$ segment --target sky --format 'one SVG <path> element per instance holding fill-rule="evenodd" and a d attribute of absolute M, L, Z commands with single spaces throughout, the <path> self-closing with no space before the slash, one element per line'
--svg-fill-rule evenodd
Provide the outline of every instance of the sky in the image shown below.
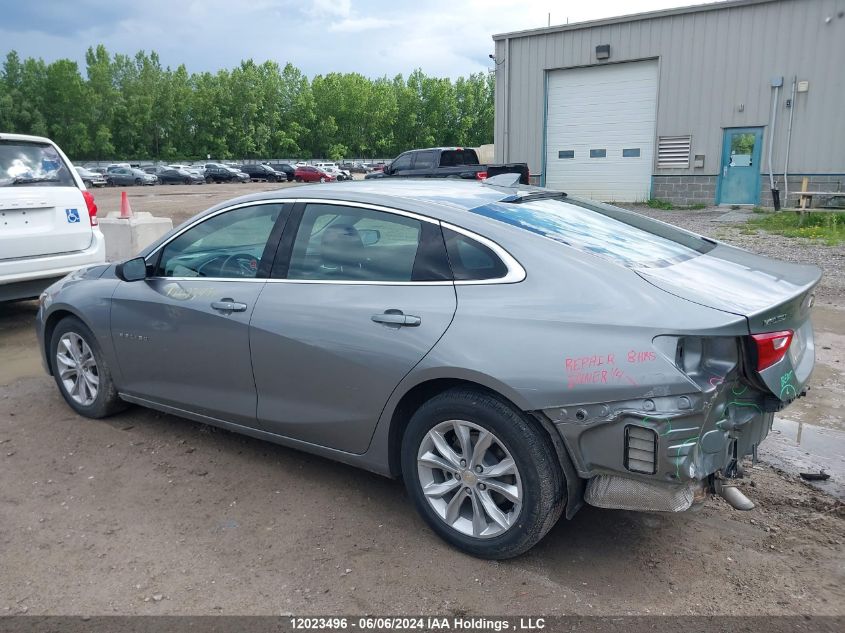
<path fill-rule="evenodd" d="M 122 2 L 95 0 L 0 0 L 0 56 L 14 49 L 23 57 L 40 57 L 48 62 L 65 57 L 77 61 L 83 69 L 86 48 L 101 43 L 112 53 L 133 54 L 139 50 L 157 51 L 164 66 L 185 65 L 190 73 L 236 67 L 242 59 L 273 60 L 282 65 L 290 61 L 309 76 L 331 72 L 358 72 L 369 77 L 407 75 L 417 67 L 430 75 L 456 78 L 492 68 L 493 34 L 546 26 L 551 12 L 551 24 L 562 24 L 700 3 L 704 0 L 336 0 L 129 0 Z"/>

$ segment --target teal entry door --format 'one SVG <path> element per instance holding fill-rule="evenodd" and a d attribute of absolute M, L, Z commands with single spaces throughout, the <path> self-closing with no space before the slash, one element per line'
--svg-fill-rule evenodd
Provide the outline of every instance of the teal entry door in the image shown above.
<path fill-rule="evenodd" d="M 718 189 L 718 204 L 758 204 L 760 196 L 760 163 L 763 127 L 754 128 L 726 128 L 724 131 L 721 170 Z"/>

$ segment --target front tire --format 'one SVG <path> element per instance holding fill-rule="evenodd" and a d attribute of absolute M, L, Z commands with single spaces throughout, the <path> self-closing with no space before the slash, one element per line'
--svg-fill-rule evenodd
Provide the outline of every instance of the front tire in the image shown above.
<path fill-rule="evenodd" d="M 69 406 L 81 415 L 91 418 L 102 418 L 118 412 L 127 406 L 119 397 L 111 375 L 110 369 L 92 332 L 82 321 L 75 317 L 66 317 L 58 324 L 53 332 L 50 343 L 50 360 L 52 372 L 60 392 Z"/>
<path fill-rule="evenodd" d="M 413 416 L 403 436 L 401 455 L 402 472 L 408 492 L 421 516 L 440 537 L 464 552 L 486 559 L 507 559 L 523 553 L 535 545 L 557 522 L 565 506 L 565 481 L 556 454 L 545 432 L 524 415 L 499 398 L 472 389 L 456 388 L 436 396 L 421 406 Z"/>

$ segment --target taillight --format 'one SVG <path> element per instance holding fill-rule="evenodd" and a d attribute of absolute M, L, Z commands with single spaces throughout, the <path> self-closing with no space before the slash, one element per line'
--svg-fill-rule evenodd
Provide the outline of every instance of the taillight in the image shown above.
<path fill-rule="evenodd" d="M 752 335 L 752 339 L 755 341 L 757 353 L 757 371 L 761 371 L 771 366 L 781 360 L 786 354 L 792 341 L 793 335 L 793 331 L 789 330 Z"/>
<path fill-rule="evenodd" d="M 480 180 L 486 179 L 487 177 L 487 172 L 485 171 L 480 171 L 476 173 L 476 178 Z"/>
<path fill-rule="evenodd" d="M 89 216 L 91 226 L 97 226 L 98 224 L 97 213 L 98 209 L 93 196 L 89 191 L 85 190 L 82 193 L 85 200 Z"/>

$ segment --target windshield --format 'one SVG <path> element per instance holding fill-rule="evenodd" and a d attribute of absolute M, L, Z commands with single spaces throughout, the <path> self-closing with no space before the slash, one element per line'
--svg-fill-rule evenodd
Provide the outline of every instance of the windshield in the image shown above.
<path fill-rule="evenodd" d="M 0 140 L 0 187 L 24 184 L 36 184 L 48 186 L 76 186 L 68 168 L 54 147 L 49 144 L 35 142 L 4 140 Z"/>
<path fill-rule="evenodd" d="M 546 199 L 534 200 L 517 204 L 496 202 L 472 209 L 470 211 L 549 238 L 585 252 L 609 259 L 629 268 L 652 268 L 669 266 L 707 252 L 714 247 L 714 243 L 698 236 L 629 211 L 601 203 L 570 198 L 564 200 Z"/>

